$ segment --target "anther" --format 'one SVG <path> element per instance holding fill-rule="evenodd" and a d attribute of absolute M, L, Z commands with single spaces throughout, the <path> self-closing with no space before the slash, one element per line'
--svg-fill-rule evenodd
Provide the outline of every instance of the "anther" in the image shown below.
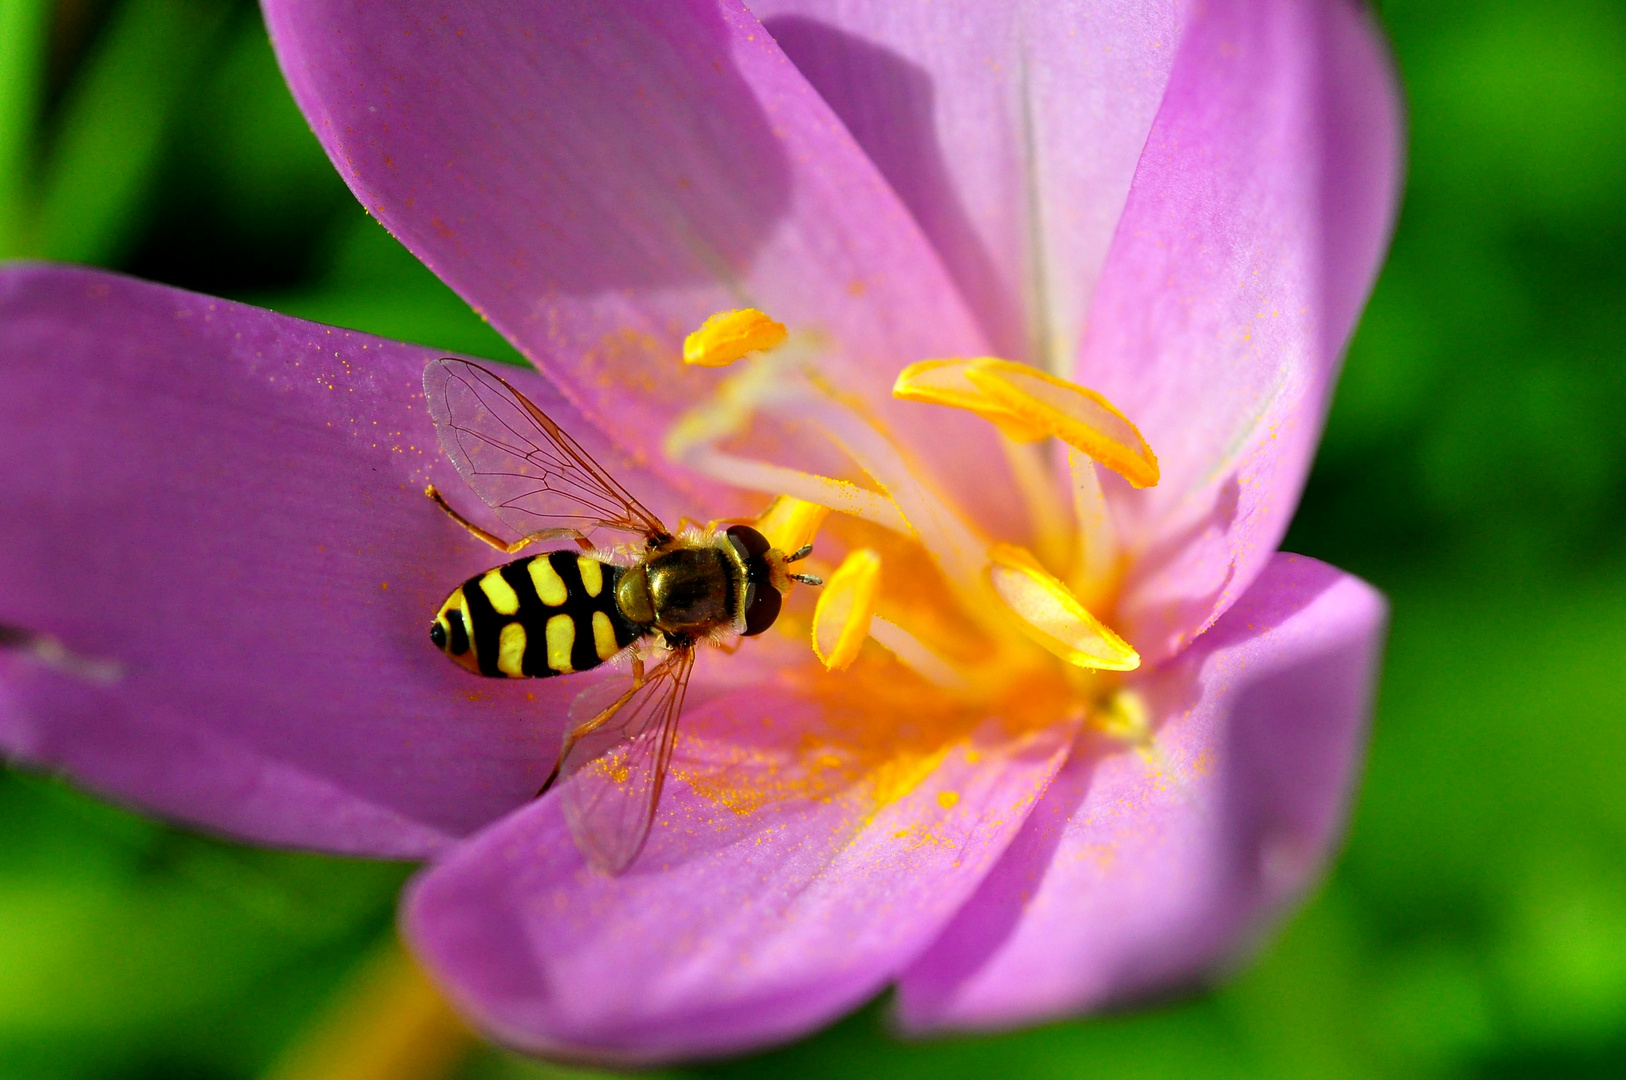
<path fill-rule="evenodd" d="M 1025 550 L 1000 542 L 989 551 L 988 579 L 996 594 L 1020 619 L 1020 627 L 1032 640 L 1063 660 L 1086 669 L 1127 671 L 1138 668 L 1141 660 L 1135 649 L 1093 615 L 1059 579 L 1049 573 Z"/>
<path fill-rule="evenodd" d="M 701 327 L 686 337 L 683 352 L 684 363 L 691 365 L 713 367 L 728 366 L 750 353 L 774 348 L 785 341 L 788 335 L 786 327 L 753 308 L 719 312 L 709 317 Z"/>
<path fill-rule="evenodd" d="M 879 593 L 881 562 L 879 553 L 866 548 L 851 552 L 832 576 L 828 586 L 820 595 L 813 618 L 812 640 L 815 653 L 830 671 L 841 671 L 852 664 L 868 636 Z"/>
<path fill-rule="evenodd" d="M 814 538 L 830 512 L 829 507 L 780 494 L 754 522 L 754 526 L 774 547 L 795 553 L 787 557 L 786 562 L 797 561 L 811 554 Z"/>
<path fill-rule="evenodd" d="M 928 360 L 911 365 L 899 374 L 893 389 L 894 398 L 960 407 L 984 417 L 1017 440 L 1033 440 L 1050 434 L 1123 476 L 1135 488 L 1155 486 L 1161 476 L 1156 457 L 1134 424 L 1104 397 L 1087 388 L 1047 374 L 1031 366 L 994 358 Z"/>

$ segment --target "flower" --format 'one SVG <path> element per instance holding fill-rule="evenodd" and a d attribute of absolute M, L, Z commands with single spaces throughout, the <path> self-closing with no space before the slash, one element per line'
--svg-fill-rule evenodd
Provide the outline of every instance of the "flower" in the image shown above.
<path fill-rule="evenodd" d="M 495 561 L 421 495 L 465 490 L 435 446 L 417 380 L 432 352 L 87 270 L 25 265 L 0 275 L 5 398 L 0 551 L 0 742 L 13 755 L 155 812 L 254 841 L 432 860 L 405 901 L 405 933 L 455 1001 L 489 1034 L 526 1050 L 632 1063 L 723 1053 L 801 1034 L 893 984 L 905 1029 L 986 1028 L 1072 1014 L 1205 979 L 1229 966 L 1314 879 L 1337 835 L 1358 759 L 1383 627 L 1383 601 L 1365 584 L 1313 560 L 1276 553 L 1311 457 L 1342 349 L 1379 261 L 1397 194 L 1398 106 L 1386 57 L 1367 16 L 1346 0 L 1014 5 L 732 2 L 422 6 L 269 0 L 264 9 L 287 79 L 317 134 L 366 208 L 534 360 L 541 374 L 512 379 L 665 520 L 756 513 L 773 493 L 835 503 L 818 554 L 855 556 L 820 614 L 828 674 L 808 647 L 811 595 L 795 596 L 779 632 L 701 659 L 660 819 L 640 860 L 616 878 L 585 866 L 553 797 L 538 799 L 575 686 L 476 681 L 435 654 L 422 629 L 448 587 Z M 784 324 L 786 343 L 724 372 L 680 363 L 684 336 L 712 313 L 749 307 Z M 1049 436 L 1064 435 L 1128 476 L 1105 473 Z"/>

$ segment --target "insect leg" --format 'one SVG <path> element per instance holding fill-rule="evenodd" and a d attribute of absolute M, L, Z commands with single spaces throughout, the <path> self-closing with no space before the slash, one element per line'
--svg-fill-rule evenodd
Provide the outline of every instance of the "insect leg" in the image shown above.
<path fill-rule="evenodd" d="M 505 554 L 513 554 L 534 543 L 555 539 L 572 539 L 585 550 L 593 550 L 596 545 L 582 533 L 572 528 L 555 528 L 528 535 L 512 543 L 506 542 L 466 519 L 451 506 L 434 486 L 430 485 L 424 491 L 448 516 L 475 536 Z"/>

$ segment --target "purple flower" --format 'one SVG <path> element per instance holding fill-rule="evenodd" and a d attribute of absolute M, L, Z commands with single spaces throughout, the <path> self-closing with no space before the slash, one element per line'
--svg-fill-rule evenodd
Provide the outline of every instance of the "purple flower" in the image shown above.
<path fill-rule="evenodd" d="M 1309 465 L 1341 353 L 1380 259 L 1397 194 L 1400 112 L 1386 56 L 1368 16 L 1347 0 L 902 5 L 859 0 L 733 2 L 453 5 L 265 1 L 272 37 L 301 108 L 365 207 L 537 363 L 511 379 L 666 521 L 756 514 L 778 492 L 838 505 L 818 538 L 827 570 L 849 556 L 818 613 L 827 673 L 807 645 L 814 595 L 801 589 L 772 633 L 700 660 L 660 815 L 641 858 L 613 878 L 583 862 L 554 797 L 530 799 L 553 764 L 574 682 L 479 680 L 438 656 L 423 631 L 450 587 L 498 560 L 423 498 L 429 481 L 492 529 L 438 448 L 419 386 L 428 351 L 88 270 L 25 265 L 0 272 L 0 358 L 7 375 L 0 448 L 0 742 L 12 756 L 179 821 L 262 842 L 432 860 L 406 899 L 405 932 L 451 996 L 486 1032 L 522 1049 L 633 1063 L 728 1052 L 805 1033 L 892 984 L 907 1031 L 1028 1024 L 1161 992 L 1222 973 L 1315 878 L 1337 836 L 1358 763 L 1385 612 L 1373 589 L 1329 566 L 1276 551 Z M 680 363 L 682 337 L 714 311 L 763 309 L 791 330 L 783 347 L 723 373 Z M 989 356 L 1035 365 L 1051 382 L 987 361 L 903 370 L 923 360 Z"/>

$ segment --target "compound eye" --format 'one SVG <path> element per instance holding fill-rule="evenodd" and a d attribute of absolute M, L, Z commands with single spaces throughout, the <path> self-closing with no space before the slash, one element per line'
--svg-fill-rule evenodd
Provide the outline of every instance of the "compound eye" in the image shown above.
<path fill-rule="evenodd" d="M 734 543 L 748 561 L 765 555 L 772 547 L 763 535 L 752 527 L 741 525 L 728 527 L 726 534 Z"/>
<path fill-rule="evenodd" d="M 762 582 L 749 585 L 746 593 L 745 614 L 746 627 L 743 636 L 754 636 L 762 633 L 772 626 L 780 612 L 782 604 L 781 593 L 770 584 Z"/>

